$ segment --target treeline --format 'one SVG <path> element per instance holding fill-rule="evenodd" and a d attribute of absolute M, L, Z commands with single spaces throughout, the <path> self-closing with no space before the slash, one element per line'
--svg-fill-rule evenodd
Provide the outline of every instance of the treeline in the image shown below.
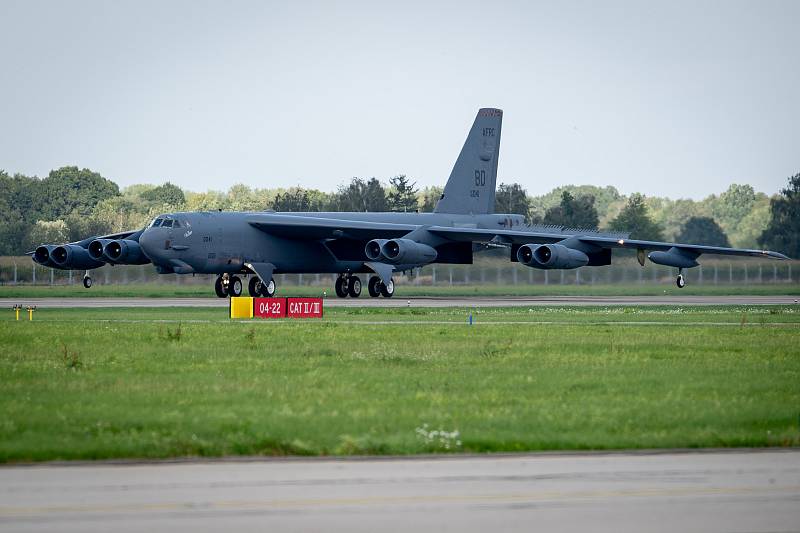
<path fill-rule="evenodd" d="M 254 189 L 241 184 L 233 186 L 225 192 L 214 191 L 200 192 L 185 191 L 168 182 L 159 186 L 144 184 L 133 185 L 121 190 L 115 183 L 88 169 L 65 167 L 52 171 L 43 179 L 0 171 L 0 255 L 19 255 L 44 242 L 69 242 L 89 236 L 139 228 L 161 213 L 180 210 L 195 210 L 362 211 L 432 212 L 442 192 L 440 187 L 419 188 L 404 174 L 383 182 L 375 178 L 353 178 L 333 192 L 301 188 Z M 496 212 L 523 214 L 531 223 L 628 232 L 635 238 L 754 248 L 763 247 L 778 250 L 795 257 L 800 256 L 800 173 L 790 178 L 787 188 L 771 198 L 747 185 L 732 184 L 725 192 L 698 201 L 622 194 L 614 187 L 574 186 L 559 187 L 542 196 L 530 196 L 520 184 L 499 184 L 496 197 Z"/>

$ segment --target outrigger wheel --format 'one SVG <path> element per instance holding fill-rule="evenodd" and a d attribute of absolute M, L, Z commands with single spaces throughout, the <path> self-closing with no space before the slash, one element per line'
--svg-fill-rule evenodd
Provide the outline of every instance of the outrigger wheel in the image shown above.
<path fill-rule="evenodd" d="M 85 275 L 83 278 L 83 286 L 88 289 L 91 288 L 93 282 L 91 277 L 89 275 Z"/>

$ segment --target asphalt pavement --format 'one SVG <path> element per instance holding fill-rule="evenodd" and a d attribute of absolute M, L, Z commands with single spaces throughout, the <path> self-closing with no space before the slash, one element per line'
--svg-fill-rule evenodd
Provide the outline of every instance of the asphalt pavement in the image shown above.
<path fill-rule="evenodd" d="M 800 450 L 756 451 L 730 451 L 588 454 L 548 454 L 330 460 L 272 460 L 250 459 L 204 462 L 8 466 L 0 468 L 0 530 L 5 531 L 312 531 L 553 531 L 786 532 L 800 530 Z"/>

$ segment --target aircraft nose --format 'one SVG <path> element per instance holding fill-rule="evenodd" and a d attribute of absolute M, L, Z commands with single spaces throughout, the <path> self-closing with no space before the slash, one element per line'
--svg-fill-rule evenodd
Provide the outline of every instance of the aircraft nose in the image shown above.
<path fill-rule="evenodd" d="M 157 231 L 151 228 L 145 230 L 140 236 L 139 243 L 146 256 L 153 262 L 158 262 L 159 256 L 159 248 L 158 244 L 159 240 L 157 235 Z"/>

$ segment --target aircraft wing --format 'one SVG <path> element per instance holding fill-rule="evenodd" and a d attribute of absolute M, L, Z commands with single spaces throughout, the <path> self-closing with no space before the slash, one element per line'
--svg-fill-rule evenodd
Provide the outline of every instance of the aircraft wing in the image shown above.
<path fill-rule="evenodd" d="M 598 235 L 575 233 L 558 233 L 517 230 L 501 230 L 445 227 L 441 226 L 434 226 L 427 229 L 431 233 L 455 241 L 498 242 L 508 244 L 554 243 L 572 237 L 576 238 L 585 243 L 605 248 L 616 248 L 638 250 L 665 251 L 676 248 L 689 252 L 695 255 L 708 254 L 764 257 L 779 259 L 790 259 L 783 254 L 774 251 L 732 248 L 678 243 L 671 243 L 620 238 L 599 234 Z"/>
<path fill-rule="evenodd" d="M 347 238 L 361 240 L 368 240 L 376 238 L 391 238 L 402 237 L 419 226 L 414 225 L 333 219 L 298 215 L 259 214 L 248 218 L 247 222 L 252 226 L 269 234 L 285 238 L 314 240 Z"/>

